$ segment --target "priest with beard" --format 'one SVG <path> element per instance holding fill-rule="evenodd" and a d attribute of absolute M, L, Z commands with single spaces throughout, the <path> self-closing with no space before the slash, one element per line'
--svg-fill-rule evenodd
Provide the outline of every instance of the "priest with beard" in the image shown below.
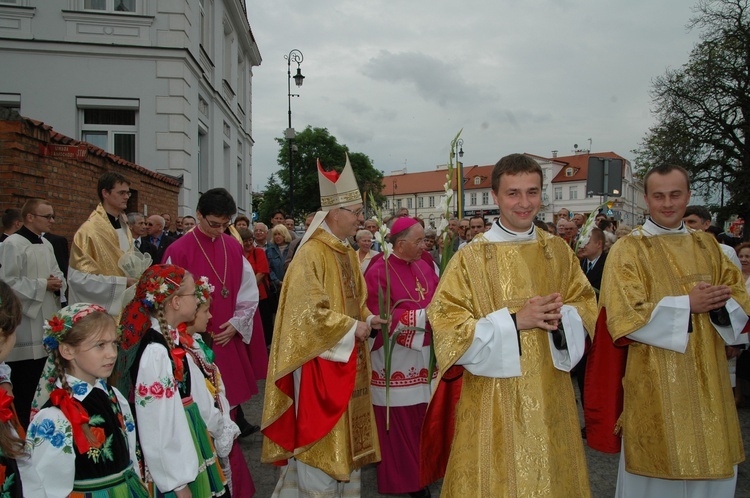
<path fill-rule="evenodd" d="M 387 416 L 385 385 L 385 358 L 382 334 L 377 334 L 372 351 L 372 396 L 381 450 L 381 463 L 377 466 L 378 492 L 382 494 L 408 494 L 414 497 L 430 497 L 429 489 L 419 485 L 419 451 L 420 431 L 430 397 L 430 383 L 428 377 L 430 353 L 430 339 L 426 311 L 438 284 L 438 278 L 433 265 L 421 258 L 425 248 L 424 228 L 413 218 L 403 217 L 396 220 L 391 229 L 390 240 L 393 250 L 392 254 L 376 260 L 365 272 L 368 294 L 368 309 L 379 314 L 379 291 L 385 292 L 388 280 L 390 284 L 390 308 L 395 305 L 391 317 L 391 338 L 396 341 L 391 357 L 389 411 Z"/>

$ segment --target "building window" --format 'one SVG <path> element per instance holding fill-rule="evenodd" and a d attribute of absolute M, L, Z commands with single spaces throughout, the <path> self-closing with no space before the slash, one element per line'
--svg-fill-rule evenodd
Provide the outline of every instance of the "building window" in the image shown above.
<path fill-rule="evenodd" d="M 433 196 L 429 196 L 428 200 L 428 204 L 429 208 L 434 208 L 435 206 L 435 197 Z"/>
<path fill-rule="evenodd" d="M 200 24 L 200 43 L 204 50 L 208 53 L 210 48 L 211 30 L 210 13 L 207 7 L 206 3 L 211 0 L 199 0 Z"/>
<path fill-rule="evenodd" d="M 110 12 L 129 12 L 133 13 L 136 12 L 137 4 L 136 0 L 83 0 L 83 10 L 90 10 Z"/>
<path fill-rule="evenodd" d="M 570 188 L 569 186 L 569 199 L 573 200 L 577 200 L 578 198 L 578 192 L 577 187 L 575 187 L 571 186 Z"/>
<path fill-rule="evenodd" d="M 208 130 L 201 127 L 199 127 L 197 164 L 198 168 L 197 174 L 198 180 L 198 188 L 199 194 L 209 189 L 208 152 Z"/>
<path fill-rule="evenodd" d="M 475 193 L 471 193 L 470 196 L 470 205 L 475 206 L 476 204 L 477 198 L 477 194 Z"/>
<path fill-rule="evenodd" d="M 482 195 L 482 204 L 485 205 L 489 205 L 489 192 L 483 192 Z"/>
<path fill-rule="evenodd" d="M 548 169 L 543 169 L 543 181 L 546 182 L 548 174 Z"/>
<path fill-rule="evenodd" d="M 555 187 L 554 190 L 554 200 L 562 200 L 562 187 Z"/>
<path fill-rule="evenodd" d="M 402 199 L 397 199 L 397 209 L 401 209 L 402 205 Z"/>
<path fill-rule="evenodd" d="M 574 176 L 575 172 L 574 173 L 574 168 L 570 167 L 565 170 L 565 175 L 566 177 L 570 177 Z"/>
<path fill-rule="evenodd" d="M 407 207 L 408 209 L 412 209 L 413 208 L 412 203 L 412 198 L 410 197 L 408 198 L 407 199 Z"/>
<path fill-rule="evenodd" d="M 481 184 L 481 180 L 482 180 L 480 176 L 475 176 L 474 179 L 474 185 L 478 185 Z"/>
<path fill-rule="evenodd" d="M 419 209 L 423 209 L 424 207 L 424 198 L 422 197 L 418 197 L 417 205 Z"/>
<path fill-rule="evenodd" d="M 136 116 L 136 110 L 128 109 L 82 108 L 83 118 L 83 123 L 81 135 L 83 141 L 90 143 L 108 152 L 134 163 L 136 162 L 136 137 L 137 133 Z"/>

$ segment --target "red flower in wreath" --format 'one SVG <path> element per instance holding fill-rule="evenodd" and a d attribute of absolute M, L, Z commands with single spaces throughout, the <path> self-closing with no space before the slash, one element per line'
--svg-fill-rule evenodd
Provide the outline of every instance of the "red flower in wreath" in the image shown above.
<path fill-rule="evenodd" d="M 51 331 L 55 333 L 57 333 L 63 331 L 65 327 L 65 322 L 62 320 L 57 316 L 53 316 L 49 321 L 48 323 Z"/>
<path fill-rule="evenodd" d="M 151 280 L 147 282 L 146 283 L 146 288 L 147 292 L 152 293 L 156 292 L 159 289 L 160 285 L 156 280 Z"/>
<path fill-rule="evenodd" d="M 150 386 L 149 390 L 152 395 L 156 398 L 162 398 L 164 395 L 164 388 L 160 383 L 156 382 L 155 382 Z"/>

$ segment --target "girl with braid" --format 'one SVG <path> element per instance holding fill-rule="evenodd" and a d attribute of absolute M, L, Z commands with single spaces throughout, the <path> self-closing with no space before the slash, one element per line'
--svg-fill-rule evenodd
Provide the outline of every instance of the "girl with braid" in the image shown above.
<path fill-rule="evenodd" d="M 24 451 L 23 439 L 26 435 L 19 423 L 14 407 L 12 394 L 0 387 L 0 496 L 11 498 L 23 498 L 23 493 L 16 458 L 20 458 Z M 16 337 L 14 332 L 22 318 L 22 308 L 21 303 L 12 290 L 5 282 L 0 281 L 0 362 L 3 362 L 15 345 Z"/>
<path fill-rule="evenodd" d="M 114 320 L 103 307 L 85 302 L 60 309 L 46 322 L 43 343 L 49 355 L 32 404 L 34 414 L 26 436 L 26 450 L 29 459 L 18 459 L 26 497 L 54 498 L 59 497 L 88 498 L 147 498 L 149 492 L 141 480 L 136 457 L 135 425 L 127 401 L 118 390 L 108 385 L 106 380 L 112 372 L 116 362 L 118 337 Z"/>
<path fill-rule="evenodd" d="M 191 368 L 177 328 L 194 319 L 197 307 L 196 285 L 192 276 L 182 268 L 174 265 L 154 265 L 145 271 L 137 284 L 135 296 L 123 311 L 120 324 L 122 335 L 122 348 L 118 367 L 118 385 L 132 385 L 131 398 L 135 405 L 136 418 L 139 422 L 139 438 L 147 481 L 153 484 L 152 492 L 154 497 L 203 498 L 229 495 L 226 488 L 226 479 L 221 469 L 207 425 L 215 426 L 220 417 L 215 420 L 208 415 L 204 422 L 201 409 L 203 398 L 211 398 L 202 376 Z"/>

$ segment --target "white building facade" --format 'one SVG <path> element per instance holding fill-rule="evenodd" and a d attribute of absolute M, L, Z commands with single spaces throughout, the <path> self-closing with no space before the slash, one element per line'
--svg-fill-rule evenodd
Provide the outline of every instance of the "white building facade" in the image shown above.
<path fill-rule="evenodd" d="M 243 0 L 0 0 L 0 62 L 3 76 L 0 80 L 0 106 L 16 108 L 21 115 L 50 124 L 57 132 L 86 141 L 148 169 L 183 179 L 178 205 L 181 214 L 193 213 L 200 193 L 214 187 L 226 187 L 236 199 L 240 212 L 251 212 L 252 158 L 252 68 L 261 62 L 260 52 L 251 32 Z"/>

